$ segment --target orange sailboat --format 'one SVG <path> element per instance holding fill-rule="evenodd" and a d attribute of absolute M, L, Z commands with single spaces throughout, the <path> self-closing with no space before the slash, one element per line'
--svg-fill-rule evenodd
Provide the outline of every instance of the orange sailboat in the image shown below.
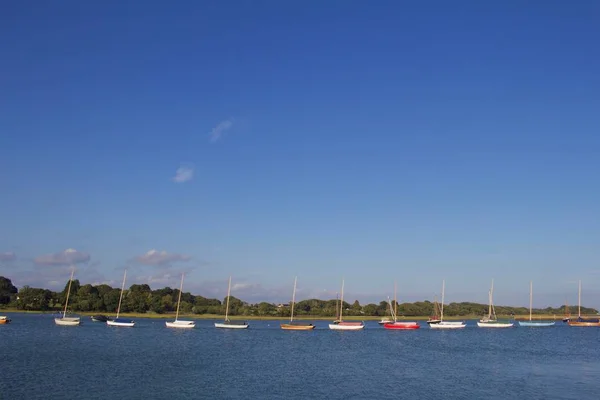
<path fill-rule="evenodd" d="M 581 280 L 579 281 L 578 302 L 578 317 L 576 321 L 570 320 L 568 322 L 569 326 L 580 327 L 600 327 L 600 320 L 596 318 L 594 319 L 585 319 L 581 317 Z"/>
<path fill-rule="evenodd" d="M 295 276 L 293 293 L 291 305 L 291 309 L 290 322 L 287 324 L 280 324 L 281 329 L 286 330 L 312 330 L 316 327 L 312 324 L 298 323 L 294 323 L 293 320 L 294 312 L 295 298 L 297 279 Z"/>

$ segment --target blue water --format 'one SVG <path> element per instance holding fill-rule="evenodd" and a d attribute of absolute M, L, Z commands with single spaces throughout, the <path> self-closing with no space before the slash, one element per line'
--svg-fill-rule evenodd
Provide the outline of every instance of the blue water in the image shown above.
<path fill-rule="evenodd" d="M 531 399 L 595 399 L 600 397 L 600 328 L 574 328 L 558 323 L 556 327 L 544 328 L 481 329 L 472 322 L 462 331 L 432 331 L 425 325 L 414 331 L 388 331 L 369 321 L 364 331 L 348 332 L 327 330 L 327 321 L 317 321 L 315 331 L 280 331 L 278 321 L 251 321 L 249 330 L 219 330 L 213 327 L 213 321 L 199 320 L 194 330 L 167 329 L 162 320 L 137 319 L 135 328 L 108 327 L 84 317 L 84 325 L 77 327 L 58 327 L 50 315 L 11 314 L 12 324 L 0 326 L 0 398 L 4 400 L 37 399 L 384 399 L 412 398 L 423 399 L 504 399 L 515 396 Z"/>

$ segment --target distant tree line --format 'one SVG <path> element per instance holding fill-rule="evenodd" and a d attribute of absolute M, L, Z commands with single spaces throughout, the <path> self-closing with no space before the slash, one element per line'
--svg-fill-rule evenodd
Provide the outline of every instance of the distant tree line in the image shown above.
<path fill-rule="evenodd" d="M 20 291 L 13 285 L 10 279 L 0 276 L 0 308 L 15 308 L 21 310 L 44 311 L 59 311 L 64 307 L 68 286 L 68 280 L 62 292 L 56 292 L 46 289 L 24 286 Z M 151 313 L 160 314 L 174 312 L 176 308 L 179 290 L 168 287 L 161 289 L 153 290 L 146 284 L 134 284 L 124 293 L 120 312 Z M 79 280 L 73 280 L 69 302 L 69 311 L 82 312 L 116 313 L 121 289 L 105 285 L 81 285 Z M 250 304 L 231 295 L 228 314 L 244 316 L 285 317 L 290 315 L 290 305 L 279 305 L 266 302 Z M 182 292 L 180 312 L 187 314 L 224 314 L 226 298 L 222 300 L 206 298 L 199 295 L 193 295 L 188 292 Z M 334 299 L 330 300 L 309 299 L 297 302 L 295 306 L 295 316 L 334 317 L 339 309 L 339 301 Z M 382 301 L 378 304 L 370 304 L 362 305 L 357 301 L 350 303 L 343 301 L 344 315 L 351 316 L 382 316 L 389 315 L 389 306 L 387 301 Z M 488 305 L 468 302 L 446 304 L 444 308 L 444 316 L 477 316 L 487 313 Z M 400 317 L 427 316 L 434 314 L 434 303 L 427 301 L 410 303 L 398 303 L 397 312 Z M 495 306 L 496 312 L 501 315 L 524 315 L 530 313 L 527 307 L 517 307 Z M 534 309 L 532 313 L 563 316 L 567 308 L 563 306 L 557 308 Z M 597 309 L 581 307 L 582 314 L 589 315 L 598 313 Z"/>

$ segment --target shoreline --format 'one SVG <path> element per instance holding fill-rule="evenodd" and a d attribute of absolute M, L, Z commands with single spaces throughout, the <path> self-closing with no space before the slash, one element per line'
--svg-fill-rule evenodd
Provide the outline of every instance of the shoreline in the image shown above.
<path fill-rule="evenodd" d="M 119 317 L 131 318 L 166 319 L 175 319 L 175 313 L 155 314 L 157 313 L 121 313 Z M 180 314 L 179 319 L 208 320 L 223 320 L 225 315 L 211 314 Z M 277 316 L 241 316 L 237 315 L 228 317 L 232 320 L 278 320 L 282 321 L 289 320 L 289 317 Z M 0 313 L 44 314 L 55 315 L 62 313 L 58 311 L 40 311 L 9 309 L 0 309 Z M 379 321 L 384 318 L 389 318 L 389 316 L 345 316 L 343 320 L 354 321 Z M 444 320 L 454 321 L 480 319 L 482 315 L 466 315 L 464 316 L 452 316 L 444 317 Z M 333 320 L 336 316 L 295 316 L 293 320 L 326 320 Z M 534 320 L 552 320 L 561 321 L 565 316 L 542 314 L 532 316 Z M 529 314 L 523 315 L 498 315 L 498 319 L 525 320 L 529 320 Z M 114 317 L 116 313 L 88 312 L 70 313 L 73 315 L 88 316 L 97 315 L 105 315 L 109 317 Z M 431 317 L 427 316 L 408 316 L 397 319 L 400 321 L 408 321 L 412 320 L 421 321 L 426 321 Z M 595 315 L 582 315 L 583 318 L 599 317 Z"/>

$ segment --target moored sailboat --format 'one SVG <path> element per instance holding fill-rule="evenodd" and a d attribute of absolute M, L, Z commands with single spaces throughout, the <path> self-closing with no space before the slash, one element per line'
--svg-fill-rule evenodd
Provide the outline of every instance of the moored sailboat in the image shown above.
<path fill-rule="evenodd" d="M 514 324 L 509 322 L 503 322 L 498 320 L 495 311 L 493 304 L 493 278 L 492 280 L 491 288 L 488 293 L 489 301 L 488 315 L 480 319 L 477 323 L 478 326 L 484 328 L 506 328 L 513 327 Z"/>
<path fill-rule="evenodd" d="M 0 316 L 0 324 L 9 324 L 11 321 L 11 319 L 6 316 Z"/>
<path fill-rule="evenodd" d="M 570 309 L 568 303 L 568 299 L 566 299 L 564 309 L 565 307 L 565 314 L 562 320 L 565 323 L 571 320 L 571 316 Z"/>
<path fill-rule="evenodd" d="M 393 330 L 408 330 L 419 329 L 420 325 L 414 321 L 397 321 L 397 289 L 395 284 L 394 297 L 394 306 L 393 308 L 391 302 L 388 296 L 388 302 L 390 313 L 392 317 L 392 321 L 383 324 L 384 329 Z"/>
<path fill-rule="evenodd" d="M 294 312 L 295 298 L 297 279 L 295 276 L 294 285 L 291 306 L 290 322 L 287 324 L 280 324 L 281 329 L 286 330 L 312 330 L 316 327 L 312 324 L 300 323 L 294 323 L 293 320 Z"/>
<path fill-rule="evenodd" d="M 216 328 L 231 329 L 245 329 L 249 327 L 248 323 L 244 321 L 233 321 L 229 320 L 228 316 L 230 296 L 231 286 L 231 275 L 229 279 L 228 289 L 226 303 L 226 309 L 225 318 L 223 322 L 215 322 L 214 325 Z"/>
<path fill-rule="evenodd" d="M 108 319 L 106 322 L 107 326 L 131 327 L 136 326 L 134 321 L 122 318 L 119 318 L 120 311 L 124 289 L 126 278 L 126 271 L 125 269 L 122 285 L 118 306 L 116 315 L 116 319 Z"/>
<path fill-rule="evenodd" d="M 580 327 L 600 327 L 600 319 L 581 318 L 581 280 L 579 280 L 578 299 L 578 317 L 576 321 L 571 320 L 567 321 L 569 326 Z"/>
<path fill-rule="evenodd" d="M 440 310 L 440 321 L 434 324 L 430 324 L 430 329 L 460 329 L 465 328 L 466 324 L 461 321 L 443 321 L 444 311 L 445 289 L 445 280 L 443 280 L 442 291 L 442 298 Z"/>
<path fill-rule="evenodd" d="M 349 322 L 343 321 L 343 307 L 344 285 L 344 280 L 342 280 L 342 284 L 340 304 L 339 311 L 339 316 L 333 323 L 329 324 L 329 329 L 334 330 L 362 330 L 365 326 L 363 322 Z"/>
<path fill-rule="evenodd" d="M 74 269 L 73 267 L 71 274 L 69 282 L 63 315 L 62 317 L 56 318 L 54 320 L 56 325 L 65 326 L 76 326 L 80 325 L 81 321 L 80 317 L 66 317 L 68 302 L 74 273 Z"/>
<path fill-rule="evenodd" d="M 165 320 L 165 326 L 171 328 L 190 329 L 195 327 L 195 322 L 193 321 L 182 320 L 178 320 L 182 291 L 184 275 L 182 272 L 182 274 L 179 293 L 175 320 L 171 322 Z"/>
<path fill-rule="evenodd" d="M 554 321 L 533 321 L 532 318 L 532 281 L 530 281 L 530 295 L 529 316 L 529 320 L 527 321 L 518 321 L 519 325 L 519 326 L 534 327 L 544 327 L 556 325 Z"/>
<path fill-rule="evenodd" d="M 437 324 L 441 322 L 440 311 L 440 307 L 437 300 L 437 296 L 434 297 L 433 313 L 434 314 L 430 316 L 430 318 L 426 321 L 428 325 Z"/>

